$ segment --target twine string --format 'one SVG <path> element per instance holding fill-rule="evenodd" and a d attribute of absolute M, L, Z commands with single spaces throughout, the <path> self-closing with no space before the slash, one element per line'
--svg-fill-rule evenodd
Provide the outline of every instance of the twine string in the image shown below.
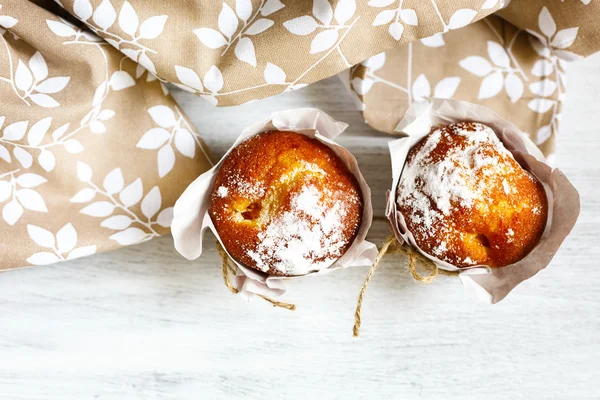
<path fill-rule="evenodd" d="M 355 312 L 355 321 L 353 329 L 353 336 L 358 338 L 361 324 L 361 310 L 363 298 L 366 291 L 368 285 L 382 257 L 385 255 L 389 248 L 391 246 L 397 242 L 394 236 L 389 236 L 383 243 L 369 271 L 361 288 L 359 295 Z"/>
<path fill-rule="evenodd" d="M 216 241 L 217 250 L 221 258 L 222 262 L 222 273 L 224 282 L 226 286 L 233 294 L 239 294 L 239 289 L 237 288 L 231 283 L 229 274 L 236 275 L 236 268 L 230 264 L 230 259 L 228 254 L 227 254 L 219 241 Z M 275 307 L 283 308 L 292 311 L 296 309 L 296 306 L 293 304 L 282 302 L 275 300 L 263 295 L 257 294 L 257 296 L 270 303 Z"/>
<path fill-rule="evenodd" d="M 458 275 L 458 271 L 448 271 L 440 269 L 430 260 L 417 253 L 413 250 L 400 244 L 394 236 L 389 236 L 382 244 L 378 253 L 366 277 L 359 294 L 355 314 L 355 322 L 353 328 L 353 336 L 358 338 L 361 325 L 361 311 L 363 299 L 368 285 L 378 265 L 385 254 L 389 252 L 400 252 L 408 256 L 408 261 L 407 268 L 413 279 L 424 284 L 430 284 L 436 278 L 438 274 L 450 276 L 454 276 Z M 420 274 L 416 269 L 417 260 L 420 260 L 423 267 L 432 273 L 425 276 Z"/>

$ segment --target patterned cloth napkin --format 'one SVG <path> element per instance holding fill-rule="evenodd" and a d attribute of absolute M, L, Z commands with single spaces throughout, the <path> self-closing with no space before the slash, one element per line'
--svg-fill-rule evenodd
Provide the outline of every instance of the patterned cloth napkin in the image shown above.
<path fill-rule="evenodd" d="M 391 134 L 408 106 L 428 96 L 459 98 L 487 105 L 529 133 L 547 155 L 552 153 L 565 91 L 564 63 L 590 54 L 600 47 L 598 21 L 600 6 L 597 0 L 516 0 L 504 5 L 501 0 L 245 0 L 165 2 L 161 0 L 0 0 L 0 269 L 53 263 L 148 240 L 169 232 L 173 204 L 188 184 L 211 165 L 204 141 L 169 94 L 166 82 L 189 91 L 216 106 L 234 105 L 296 89 L 341 72 L 369 124 Z"/>

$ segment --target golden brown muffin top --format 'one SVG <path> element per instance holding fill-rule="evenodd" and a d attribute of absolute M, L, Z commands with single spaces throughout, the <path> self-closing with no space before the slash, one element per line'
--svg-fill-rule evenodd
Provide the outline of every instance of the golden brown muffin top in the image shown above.
<path fill-rule="evenodd" d="M 548 208 L 547 197 L 540 181 L 523 169 L 500 141 L 492 129 L 482 124 L 469 122 L 461 122 L 439 128 L 433 131 L 410 150 L 398 187 L 397 202 L 400 210 L 419 247 L 427 253 L 456 266 L 463 267 L 481 264 L 498 267 L 515 263 L 527 255 L 540 240 L 546 225 Z"/>
<path fill-rule="evenodd" d="M 350 246 L 356 235 L 362 219 L 362 196 L 358 182 L 339 157 L 328 147 L 317 140 L 298 133 L 273 131 L 256 135 L 244 141 L 234 149 L 223 162 L 217 175 L 211 196 L 209 213 L 226 249 L 236 260 L 249 267 L 276 275 L 301 275 L 327 268 L 343 255 Z"/>

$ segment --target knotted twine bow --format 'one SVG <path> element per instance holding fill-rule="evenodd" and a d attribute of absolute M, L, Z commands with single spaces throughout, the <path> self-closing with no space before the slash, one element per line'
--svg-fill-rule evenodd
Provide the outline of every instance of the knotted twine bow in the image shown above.
<path fill-rule="evenodd" d="M 435 263 L 408 247 L 403 246 L 397 241 L 396 237 L 392 235 L 387 238 L 382 244 L 378 253 L 366 277 L 359 294 L 355 315 L 355 322 L 353 328 L 353 336 L 358 338 L 361 325 L 361 314 L 362 302 L 368 285 L 376 269 L 384 255 L 389 252 L 400 252 L 408 257 L 408 261 L 407 268 L 413 279 L 424 284 L 430 284 L 436 278 L 438 274 L 450 276 L 457 276 L 459 271 L 448 271 L 438 268 Z M 416 268 L 417 260 L 421 261 L 422 266 L 431 273 L 426 276 L 421 275 Z"/>
<path fill-rule="evenodd" d="M 222 261 L 222 271 L 224 282 L 227 288 L 234 294 L 237 294 L 241 291 L 233 285 L 230 280 L 229 275 L 230 273 L 236 276 L 236 267 L 232 266 L 229 262 L 230 258 L 224 249 L 219 241 L 217 239 L 216 244 L 217 249 Z M 277 301 L 260 294 L 256 294 L 261 298 L 270 303 L 275 307 L 285 308 L 292 311 L 296 309 L 296 306 L 293 304 Z"/>

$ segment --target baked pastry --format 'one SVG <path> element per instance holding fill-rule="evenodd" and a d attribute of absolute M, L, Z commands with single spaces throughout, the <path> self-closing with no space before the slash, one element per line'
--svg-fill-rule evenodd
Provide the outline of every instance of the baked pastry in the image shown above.
<path fill-rule="evenodd" d="M 343 162 L 329 147 L 317 140 L 295 132 L 272 131 L 253 136 L 235 147 L 222 163 L 212 190 L 209 214 L 224 245 L 231 256 L 244 265 L 274 275 L 287 276 L 302 275 L 327 268 L 343 255 L 353 242 L 361 222 L 363 206 L 361 190 L 356 179 Z"/>
<path fill-rule="evenodd" d="M 543 187 L 539 180 L 520 166 L 509 151 L 504 146 L 491 128 L 479 123 L 461 122 L 435 129 L 410 150 L 399 183 L 397 194 L 397 205 L 418 246 L 425 252 L 458 267 L 481 265 L 499 267 L 515 263 L 527 255 L 539 241 L 544 231 L 548 215 L 548 201 Z"/>

